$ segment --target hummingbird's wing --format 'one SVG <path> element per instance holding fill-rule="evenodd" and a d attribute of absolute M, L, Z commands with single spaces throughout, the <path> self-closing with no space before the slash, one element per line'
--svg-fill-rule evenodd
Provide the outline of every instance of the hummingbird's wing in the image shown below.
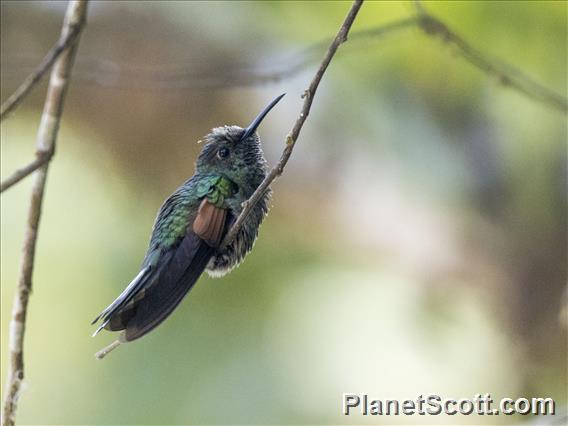
<path fill-rule="evenodd" d="M 217 207 L 213 204 L 209 202 L 207 198 L 204 198 L 200 205 L 198 212 L 192 227 L 194 232 L 211 247 L 217 248 L 221 242 L 224 233 L 227 215 L 227 210 L 222 208 Z"/>
<path fill-rule="evenodd" d="M 232 215 L 225 210 L 210 203 L 204 198 L 191 225 L 186 227 L 185 234 L 167 247 L 157 246 L 149 254 L 142 270 L 125 290 L 97 319 L 102 318 L 103 323 L 99 329 L 105 328 L 111 331 L 125 330 L 124 335 L 125 340 L 130 341 L 142 337 L 166 319 L 193 286 L 207 265 L 227 230 Z M 171 204 L 175 199 L 166 201 L 158 217 L 155 232 L 159 233 L 163 225 L 162 217 L 169 217 L 172 210 Z"/>
<path fill-rule="evenodd" d="M 162 267 L 154 283 L 137 294 L 130 303 L 117 313 L 109 323 L 109 329 L 124 329 L 126 341 L 135 340 L 149 332 L 167 318 L 193 286 L 207 265 L 215 249 L 206 244 L 194 232 L 190 231 L 171 255 L 167 266 Z"/>

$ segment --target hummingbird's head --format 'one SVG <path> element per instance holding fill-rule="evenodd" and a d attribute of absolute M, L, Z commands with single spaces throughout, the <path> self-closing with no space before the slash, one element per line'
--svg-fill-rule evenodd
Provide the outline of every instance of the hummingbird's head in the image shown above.
<path fill-rule="evenodd" d="M 209 173 L 223 175 L 244 189 L 250 188 L 255 189 L 264 177 L 266 168 L 266 163 L 260 143 L 260 139 L 256 132 L 257 128 L 268 113 L 284 95 L 284 93 L 270 103 L 253 121 L 248 127 L 244 128 L 234 125 L 214 128 L 205 138 L 205 144 L 196 162 L 197 173 Z"/>

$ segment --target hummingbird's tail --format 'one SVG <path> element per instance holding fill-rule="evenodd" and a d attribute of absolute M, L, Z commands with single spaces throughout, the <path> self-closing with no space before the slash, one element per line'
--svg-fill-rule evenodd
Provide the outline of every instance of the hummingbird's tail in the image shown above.
<path fill-rule="evenodd" d="M 103 321 L 93 335 L 97 335 L 103 328 L 111 331 L 125 330 L 120 336 L 119 343 L 115 342 L 100 352 L 103 357 L 110 351 L 122 343 L 140 338 L 152 330 L 166 319 L 193 286 L 207 265 L 215 250 L 190 230 L 176 248 L 161 254 L 158 267 L 150 265 L 143 268 L 140 272 L 117 299 L 92 322 Z"/>
<path fill-rule="evenodd" d="M 124 329 L 124 341 L 131 341 L 142 337 L 163 322 L 172 312 L 196 282 L 210 260 L 214 250 L 194 234 L 190 232 L 179 245 L 165 269 L 160 271 L 154 282 L 130 303 L 121 310 L 115 314 L 108 327 L 113 330 Z"/>
<path fill-rule="evenodd" d="M 94 337 L 104 328 L 108 325 L 113 315 L 126 305 L 139 291 L 147 281 L 150 275 L 151 267 L 147 266 L 141 270 L 138 274 L 120 295 L 104 310 L 93 320 L 91 324 L 94 324 L 102 318 L 102 323 L 92 335 Z"/>

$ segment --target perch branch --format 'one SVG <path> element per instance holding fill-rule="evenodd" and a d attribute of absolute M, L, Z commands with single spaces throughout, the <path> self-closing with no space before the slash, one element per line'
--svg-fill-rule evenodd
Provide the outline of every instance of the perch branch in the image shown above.
<path fill-rule="evenodd" d="M 286 138 L 286 145 L 279 161 L 271 170 L 252 195 L 243 205 L 242 211 L 222 242 L 221 246 L 225 247 L 233 241 L 250 212 L 266 191 L 270 185 L 277 177 L 281 175 L 291 155 L 300 132 L 309 114 L 311 106 L 319 84 L 324 74 L 340 45 L 347 41 L 347 36 L 352 25 L 364 0 L 355 0 L 337 34 L 328 49 L 319 67 L 308 88 L 303 94 L 304 102 L 301 112 L 292 129 Z"/>
<path fill-rule="evenodd" d="M 37 170 L 33 184 L 22 253 L 20 275 L 13 302 L 12 315 L 9 327 L 9 362 L 2 414 L 2 426 L 11 426 L 15 424 L 15 418 L 18 400 L 24 375 L 24 367 L 23 346 L 29 297 L 32 289 L 32 277 L 39 224 L 49 162 L 49 160 Z M 36 142 L 38 159 L 47 153 L 53 154 L 63 108 L 66 91 L 70 80 L 70 75 L 77 43 L 67 45 L 67 47 L 57 59 L 51 72 L 47 93 Z M 62 29 L 63 40 L 72 32 L 79 32 L 86 20 L 87 0 L 73 0 L 68 5 Z"/>
<path fill-rule="evenodd" d="M 51 67 L 60 54 L 72 43 L 76 40 L 83 26 L 77 26 L 72 28 L 67 34 L 61 34 L 56 44 L 50 50 L 43 59 L 39 65 L 24 81 L 6 101 L 1 104 L 0 111 L 0 121 L 7 117 L 19 104 L 42 78 Z"/>
<path fill-rule="evenodd" d="M 123 342 L 118 339 L 112 342 L 107 346 L 102 349 L 95 354 L 95 358 L 98 359 L 102 359 L 109 353 L 118 347 Z"/>

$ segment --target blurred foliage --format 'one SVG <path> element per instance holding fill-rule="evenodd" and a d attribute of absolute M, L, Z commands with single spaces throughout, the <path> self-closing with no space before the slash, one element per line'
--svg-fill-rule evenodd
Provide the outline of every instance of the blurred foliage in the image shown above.
<path fill-rule="evenodd" d="M 275 185 L 274 205 L 253 252 L 239 269 L 218 281 L 204 276 L 173 316 L 156 332 L 97 363 L 92 354 L 112 339 L 107 333 L 91 340 L 90 320 L 117 295 L 137 272 L 157 209 L 165 197 L 191 173 L 200 146 L 194 143 L 216 125 L 247 122 L 274 93 L 289 92 L 287 97 L 260 129 L 269 162 L 277 160 L 284 138 L 300 109 L 300 97 L 316 65 L 286 80 L 245 88 L 230 88 L 232 70 L 267 66 L 294 55 L 316 42 L 332 39 L 349 6 L 346 2 L 92 2 L 88 26 L 82 38 L 43 211 L 26 340 L 26 381 L 17 418 L 23 424 L 146 424 L 469 423 L 522 422 L 518 417 L 455 417 L 345 418 L 340 415 L 342 392 L 365 392 L 375 398 L 413 398 L 428 392 L 459 398 L 489 392 L 494 397 L 551 397 L 566 406 L 566 332 L 558 319 L 566 277 L 566 116 L 503 87 L 468 64 L 440 40 L 429 38 L 416 28 L 343 47 L 325 77 L 286 173 Z M 560 93 L 566 94 L 567 10 L 566 2 L 470 2 L 425 2 L 428 9 L 488 56 L 513 64 Z M 1 99 L 5 99 L 58 37 L 65 2 L 1 2 Z M 17 275 L 30 186 L 29 178 L 2 195 L 1 216 L 2 349 L 6 347 L 10 308 Z M 1 128 L 2 177 L 31 159 L 44 93 L 42 85 Z M 146 70 L 227 70 L 228 87 L 154 86 L 140 77 Z M 367 2 L 356 21 L 355 32 L 413 15 L 411 2 Z M 2 350 L 2 383 L 8 354 Z"/>

